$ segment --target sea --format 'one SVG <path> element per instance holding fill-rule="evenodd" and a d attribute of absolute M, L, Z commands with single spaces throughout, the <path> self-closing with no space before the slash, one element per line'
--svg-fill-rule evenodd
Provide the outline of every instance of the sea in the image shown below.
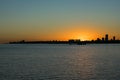
<path fill-rule="evenodd" d="M 0 44 L 0 80 L 120 80 L 120 44 L 95 44 L 79 45 L 59 44 Z"/>

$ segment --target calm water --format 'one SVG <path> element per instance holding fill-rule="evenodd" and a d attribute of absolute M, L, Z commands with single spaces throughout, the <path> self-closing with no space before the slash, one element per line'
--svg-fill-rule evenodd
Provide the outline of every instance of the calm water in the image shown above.
<path fill-rule="evenodd" d="M 103 45 L 105 44 L 93 45 L 52 45 L 28 44 L 19 44 L 15 45 L 11 44 L 1 44 L 0 47 L 0 80 L 120 80 L 120 44 L 111 44 Z"/>

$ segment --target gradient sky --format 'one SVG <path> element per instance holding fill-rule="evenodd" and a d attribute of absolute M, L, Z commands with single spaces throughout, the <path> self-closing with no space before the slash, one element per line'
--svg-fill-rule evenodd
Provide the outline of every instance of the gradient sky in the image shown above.
<path fill-rule="evenodd" d="M 107 33 L 112 36 L 116 35 L 115 36 L 119 39 L 120 39 L 120 0 L 0 0 L 0 43 L 2 43 L 12 41 L 25 40 L 29 41 L 34 40 L 61 40 L 76 39 L 80 38 L 82 40 L 86 40 L 95 39 L 98 37 L 102 38 L 101 37 L 105 35 Z"/>

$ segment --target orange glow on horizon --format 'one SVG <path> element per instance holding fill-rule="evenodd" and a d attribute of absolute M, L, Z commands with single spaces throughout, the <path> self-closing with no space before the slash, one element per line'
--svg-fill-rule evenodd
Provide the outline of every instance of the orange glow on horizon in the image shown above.
<path fill-rule="evenodd" d="M 97 25 L 87 24 L 83 23 L 83 24 L 69 25 L 65 26 L 64 30 L 63 28 L 61 28 L 58 30 L 54 30 L 51 32 L 45 34 L 39 35 L 40 33 L 37 33 L 38 35 L 34 36 L 34 39 L 39 40 L 63 40 L 76 39 L 80 39 L 81 41 L 88 40 L 94 40 L 98 37 L 102 38 L 101 37 L 103 34 L 100 36 L 98 34 L 98 33 L 100 29 L 97 29 L 95 26 Z"/>
<path fill-rule="evenodd" d="M 4 43 L 12 41 L 18 41 L 22 40 L 29 41 L 42 41 L 55 40 L 66 41 L 70 39 L 80 39 L 81 41 L 90 40 L 96 40 L 98 38 L 102 39 L 100 38 L 105 37 L 106 32 L 107 33 L 109 34 L 109 38 L 112 38 L 114 36 L 118 37 L 120 35 L 118 35 L 110 31 L 111 30 L 107 31 L 106 29 L 103 29 L 99 27 L 103 25 L 98 25 L 86 22 L 87 23 L 83 22 L 85 23 L 65 25 L 59 26 L 57 27 L 59 28 L 54 28 L 56 27 L 47 29 L 46 28 L 42 29 L 42 31 L 39 30 L 41 29 L 31 30 L 27 32 L 29 33 L 26 33 L 22 34 L 24 33 L 14 34 L 16 35 L 11 34 L 7 35 L 7 33 L 5 37 L 1 37 L 4 39 L 0 41 L 0 43 Z M 7 36 L 8 36 L 8 38 L 4 38 Z M 111 32 L 112 33 L 114 34 L 112 36 Z"/>
<path fill-rule="evenodd" d="M 98 31 L 98 30 L 95 26 L 97 25 L 87 22 L 86 23 L 84 22 L 82 23 L 70 25 L 72 27 L 68 30 L 68 34 L 66 35 L 70 34 L 68 35 L 70 36 L 65 36 L 69 39 L 80 39 L 81 41 L 88 40 L 96 39 L 96 35 Z"/>

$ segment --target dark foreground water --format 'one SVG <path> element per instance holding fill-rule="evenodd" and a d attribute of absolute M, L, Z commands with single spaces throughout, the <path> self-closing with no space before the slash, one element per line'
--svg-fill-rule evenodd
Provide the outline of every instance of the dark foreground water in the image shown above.
<path fill-rule="evenodd" d="M 0 80 L 120 80 L 120 44 L 110 44 L 104 45 L 106 44 L 92 45 L 52 45 L 28 44 L 19 44 L 15 45 L 11 44 L 1 44 L 0 47 Z"/>

